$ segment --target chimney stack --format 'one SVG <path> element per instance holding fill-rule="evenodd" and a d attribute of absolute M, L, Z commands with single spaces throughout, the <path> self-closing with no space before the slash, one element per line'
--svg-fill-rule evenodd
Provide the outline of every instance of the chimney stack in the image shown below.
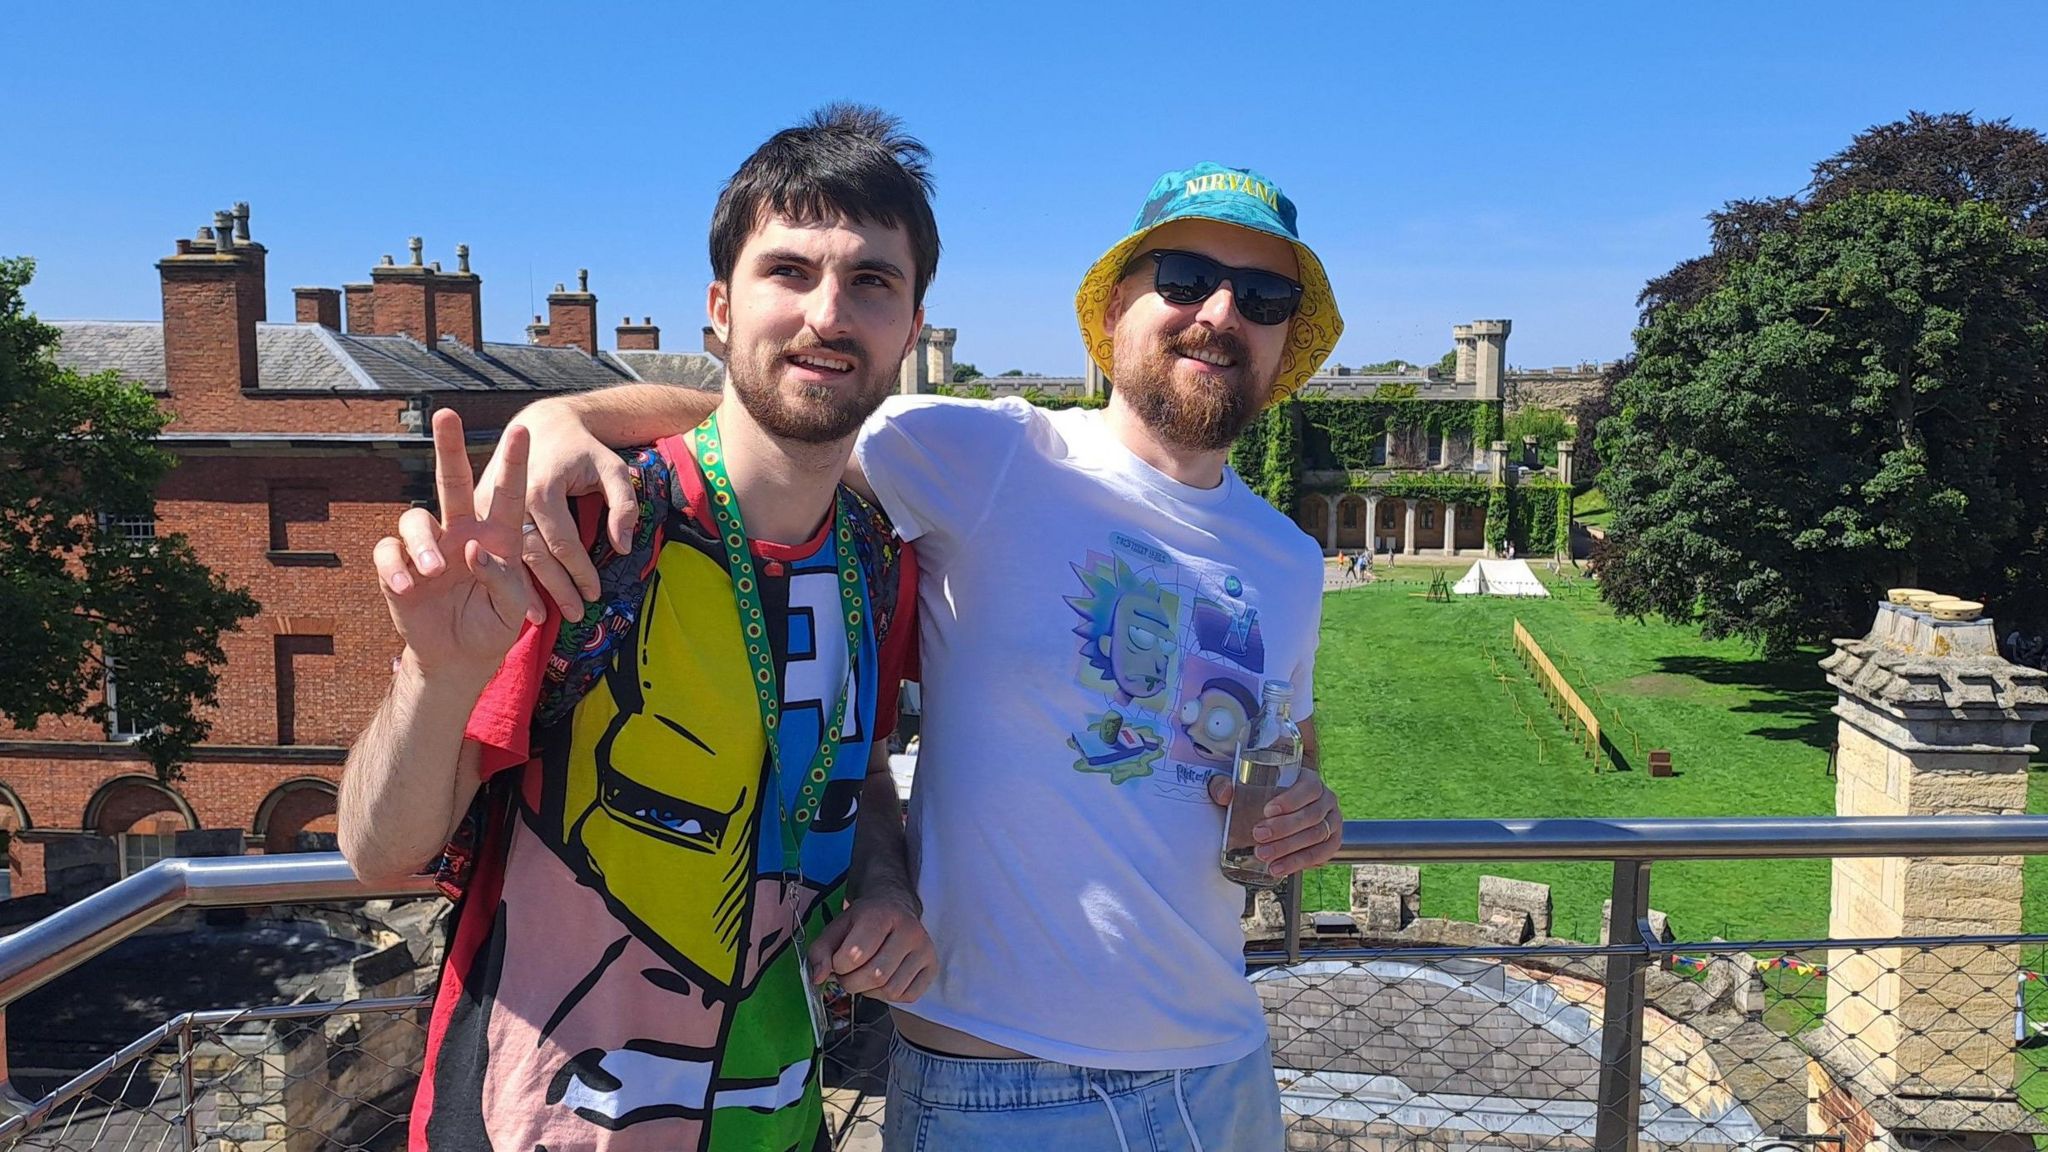
<path fill-rule="evenodd" d="M 373 284 L 369 283 L 351 283 L 342 286 L 346 304 L 347 332 L 356 335 L 375 335 Z"/>
<path fill-rule="evenodd" d="M 423 240 L 414 235 L 408 241 L 410 264 L 398 266 L 386 255 L 384 263 L 372 269 L 371 332 L 376 335 L 403 335 L 432 347 L 439 335 L 436 313 L 436 276 L 423 264 Z"/>
<path fill-rule="evenodd" d="M 548 297 L 549 314 L 547 322 L 536 343 L 552 347 L 577 347 L 594 358 L 598 352 L 597 340 L 596 297 L 588 291 L 588 269 L 578 269 L 578 291 L 568 293 L 560 282 Z"/>
<path fill-rule="evenodd" d="M 529 345 L 545 345 L 549 327 L 537 313 L 533 318 L 533 322 L 527 326 L 527 337 Z"/>
<path fill-rule="evenodd" d="M 341 323 L 341 293 L 337 289 L 321 287 L 295 287 L 296 322 L 317 324 L 330 330 L 339 331 Z"/>
<path fill-rule="evenodd" d="M 481 324 L 480 277 L 469 269 L 469 245 L 457 244 L 458 271 L 451 273 L 442 271 L 437 261 L 433 268 L 434 313 L 438 336 L 452 338 L 472 350 L 480 350 L 483 340 Z"/>
<path fill-rule="evenodd" d="M 726 358 L 727 349 L 724 341 L 718 336 L 714 327 L 707 325 L 702 328 L 702 346 L 704 352 L 723 362 Z"/>
<path fill-rule="evenodd" d="M 265 319 L 263 248 L 247 238 L 247 205 L 236 208 L 240 212 L 215 212 L 213 228 L 201 228 L 197 240 L 177 241 L 174 254 L 158 262 L 163 302 L 166 381 L 174 400 L 226 389 L 246 391 L 257 387 L 256 324 Z M 243 244 L 236 244 L 236 227 L 240 227 Z"/>
<path fill-rule="evenodd" d="M 624 318 L 616 330 L 616 348 L 621 351 L 636 350 L 659 350 L 659 328 L 653 324 L 651 317 L 644 317 L 640 325 L 634 325 L 629 316 Z"/>

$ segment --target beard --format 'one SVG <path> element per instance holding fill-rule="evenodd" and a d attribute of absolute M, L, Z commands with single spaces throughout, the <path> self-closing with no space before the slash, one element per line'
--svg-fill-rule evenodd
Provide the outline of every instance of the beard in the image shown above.
<path fill-rule="evenodd" d="M 851 437 L 896 387 L 898 376 L 895 366 L 878 366 L 858 340 L 843 338 L 825 341 L 807 340 L 754 346 L 752 354 L 731 360 L 729 372 L 734 390 L 746 412 L 764 430 L 775 438 L 813 445 L 831 443 Z M 838 384 L 786 384 L 780 379 L 787 356 L 806 353 L 828 353 L 853 360 L 854 369 Z"/>
<path fill-rule="evenodd" d="M 1188 451 L 1209 452 L 1228 448 L 1259 413 L 1271 392 L 1272 379 L 1256 380 L 1248 347 L 1238 336 L 1199 325 L 1191 325 L 1142 350 L 1133 346 L 1139 338 L 1118 333 L 1115 344 L 1113 387 L 1144 423 L 1169 444 Z M 1198 352 L 1223 355 L 1234 362 L 1218 382 L 1185 383 L 1174 378 L 1179 357 Z"/>

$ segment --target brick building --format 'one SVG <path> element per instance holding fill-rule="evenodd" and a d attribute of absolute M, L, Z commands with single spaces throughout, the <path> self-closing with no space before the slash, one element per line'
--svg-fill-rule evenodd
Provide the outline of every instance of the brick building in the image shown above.
<path fill-rule="evenodd" d="M 115 713 L 103 727 L 76 716 L 47 721 L 32 732 L 0 727 L 0 830 L 7 832 L 10 891 L 17 897 L 63 887 L 68 861 L 85 862 L 76 875 L 104 877 L 109 860 L 123 873 L 178 851 L 178 833 L 209 830 L 209 848 L 282 851 L 331 843 L 336 785 L 348 742 L 381 695 L 397 645 L 374 583 L 371 550 L 407 506 L 433 498 L 429 414 L 444 405 L 460 412 L 481 456 L 511 413 L 541 396 L 641 379 L 715 388 L 723 370 L 704 354 L 663 352 L 652 320 L 618 327 L 615 351 L 600 351 L 597 301 L 582 273 L 573 292 L 558 284 L 525 343 L 490 342 L 482 336 L 481 282 L 460 245 L 454 272 L 424 261 L 418 237 L 403 265 L 386 255 L 364 284 L 296 289 L 292 322 L 267 321 L 264 247 L 250 237 L 247 205 L 238 205 L 161 259 L 162 322 L 60 322 L 60 362 L 88 373 L 112 369 L 153 392 L 174 416 L 161 441 L 180 461 L 159 489 L 154 519 L 119 523 L 141 548 L 156 534 L 183 533 L 205 563 L 256 596 L 261 612 L 223 642 L 228 656 L 211 735 L 172 785 L 160 784 L 129 743 L 145 721 L 119 712 L 118 664 L 105 691 Z"/>

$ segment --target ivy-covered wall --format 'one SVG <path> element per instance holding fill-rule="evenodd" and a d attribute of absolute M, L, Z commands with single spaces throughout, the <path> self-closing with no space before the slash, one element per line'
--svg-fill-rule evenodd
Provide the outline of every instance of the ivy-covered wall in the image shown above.
<path fill-rule="evenodd" d="M 1519 554 L 1530 556 L 1550 555 L 1569 544 L 1570 493 L 1566 487 L 1553 481 L 1533 479 L 1514 486 L 1510 495 L 1510 513 L 1508 537 L 1514 541 Z"/>
<path fill-rule="evenodd" d="M 1485 413 L 1498 406 L 1486 401 L 1310 397 L 1291 402 L 1302 414 L 1303 467 L 1314 471 L 1367 467 L 1387 433 L 1419 433 L 1436 439 L 1447 433 L 1471 443 L 1485 421 Z"/>

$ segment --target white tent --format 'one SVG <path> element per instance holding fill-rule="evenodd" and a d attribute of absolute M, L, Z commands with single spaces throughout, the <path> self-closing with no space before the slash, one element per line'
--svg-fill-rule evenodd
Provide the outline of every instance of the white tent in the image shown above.
<path fill-rule="evenodd" d="M 1451 590 L 1456 594 L 1520 597 L 1549 597 L 1547 589 L 1522 559 L 1483 559 L 1476 562 Z"/>

